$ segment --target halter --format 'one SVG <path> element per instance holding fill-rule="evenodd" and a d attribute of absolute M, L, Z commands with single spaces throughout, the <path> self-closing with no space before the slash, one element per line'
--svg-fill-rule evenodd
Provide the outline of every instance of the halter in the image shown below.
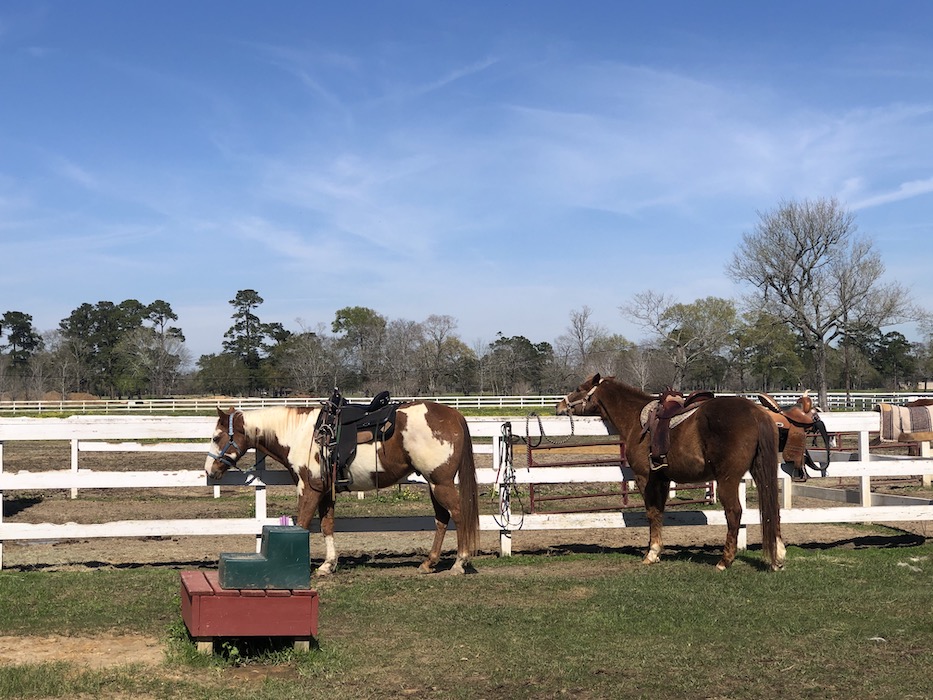
<path fill-rule="evenodd" d="M 575 406 L 581 404 L 586 405 L 590 400 L 592 396 L 598 387 L 604 380 L 601 378 L 599 382 L 595 385 L 581 398 L 571 402 L 569 398 L 571 394 L 565 395 L 564 400 L 567 404 L 568 409 L 571 409 Z"/>
<path fill-rule="evenodd" d="M 208 451 L 208 456 L 218 461 L 227 468 L 231 468 L 240 469 L 237 465 L 238 460 L 242 457 L 243 453 L 233 439 L 234 431 L 234 418 L 241 411 L 234 411 L 229 415 L 228 430 L 228 443 L 218 455 Z M 231 458 L 226 452 L 232 447 L 235 452 L 235 457 Z"/>

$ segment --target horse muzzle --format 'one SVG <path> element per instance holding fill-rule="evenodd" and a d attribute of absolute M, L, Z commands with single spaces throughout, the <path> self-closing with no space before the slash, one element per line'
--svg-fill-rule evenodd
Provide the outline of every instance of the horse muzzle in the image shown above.
<path fill-rule="evenodd" d="M 228 469 L 236 466 L 236 461 L 226 454 L 208 454 L 206 458 L 205 467 L 205 472 L 208 477 L 212 479 L 220 479 Z"/>

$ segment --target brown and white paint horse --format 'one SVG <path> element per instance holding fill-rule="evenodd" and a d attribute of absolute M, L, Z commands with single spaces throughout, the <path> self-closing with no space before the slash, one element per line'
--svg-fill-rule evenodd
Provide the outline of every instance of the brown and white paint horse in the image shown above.
<path fill-rule="evenodd" d="M 350 469 L 354 490 L 362 491 L 388 487 L 416 472 L 426 479 L 435 514 L 436 530 L 431 550 L 419 570 L 426 573 L 434 571 L 441 557 L 442 547 L 450 519 L 454 520 L 457 539 L 457 557 L 451 571 L 463 574 L 478 546 L 478 496 L 472 442 L 466 420 L 457 410 L 428 400 L 400 404 L 396 414 L 396 426 L 390 437 L 379 441 L 373 449 L 359 449 Z M 335 571 L 338 559 L 334 543 L 334 497 L 322 476 L 322 453 L 315 429 L 321 408 L 275 407 L 247 411 L 217 409 L 219 415 L 205 465 L 207 476 L 218 478 L 251 448 L 269 455 L 288 469 L 297 487 L 298 503 L 297 525 L 309 530 L 316 511 L 320 517 L 325 546 L 324 561 L 315 573 L 321 576 Z"/>
<path fill-rule="evenodd" d="M 654 397 L 614 379 L 596 374 L 566 396 L 557 406 L 557 414 L 599 415 L 615 427 L 626 446 L 627 461 L 634 472 L 637 486 L 644 500 L 649 527 L 649 549 L 643 561 L 647 565 L 659 560 L 662 549 L 662 524 L 671 481 L 687 484 L 715 479 L 727 522 L 727 535 L 722 556 L 716 567 L 723 571 L 734 561 L 742 512 L 738 486 L 746 473 L 751 472 L 757 486 L 765 559 L 771 571 L 783 568 L 786 549 L 781 538 L 778 493 L 778 468 L 777 429 L 774 423 L 757 405 L 742 397 L 715 397 L 699 403 L 698 408 L 670 431 L 670 447 L 667 453 L 667 466 L 652 469 L 650 437 L 644 430 L 641 417 Z"/>

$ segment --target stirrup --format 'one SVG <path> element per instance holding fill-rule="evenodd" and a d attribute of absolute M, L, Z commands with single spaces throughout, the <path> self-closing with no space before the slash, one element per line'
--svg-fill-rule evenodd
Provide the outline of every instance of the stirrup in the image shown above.
<path fill-rule="evenodd" d="M 348 467 L 340 473 L 338 473 L 335 479 L 335 488 L 337 492 L 348 492 L 352 490 L 351 488 L 353 481 L 352 475 Z"/>

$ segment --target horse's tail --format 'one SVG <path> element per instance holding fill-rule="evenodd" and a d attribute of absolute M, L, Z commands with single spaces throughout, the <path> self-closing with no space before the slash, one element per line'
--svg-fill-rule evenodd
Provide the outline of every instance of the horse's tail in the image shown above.
<path fill-rule="evenodd" d="M 780 542 L 780 510 L 778 498 L 778 447 L 775 423 L 758 408 L 758 439 L 755 457 L 750 471 L 757 487 L 764 555 L 772 570 L 783 567 L 783 546 Z"/>
<path fill-rule="evenodd" d="M 472 440 L 467 422 L 462 418 L 464 438 L 458 470 L 459 484 L 459 496 L 461 516 L 458 526 L 458 539 L 462 544 L 463 548 L 474 556 L 479 548 L 479 498 Z"/>

